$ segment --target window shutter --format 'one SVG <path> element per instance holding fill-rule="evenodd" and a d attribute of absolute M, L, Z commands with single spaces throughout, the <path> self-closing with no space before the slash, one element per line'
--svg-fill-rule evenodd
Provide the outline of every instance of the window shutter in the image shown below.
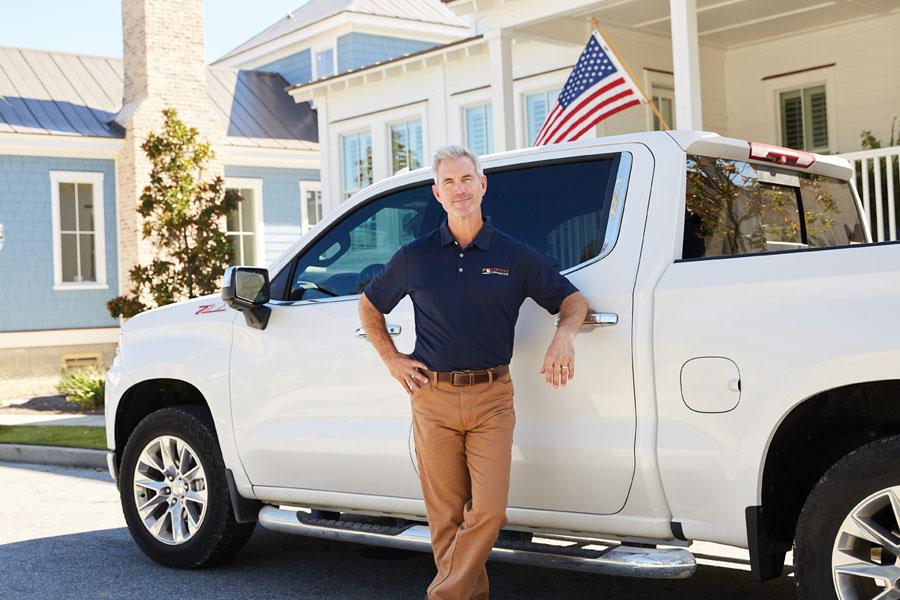
<path fill-rule="evenodd" d="M 804 150 L 804 145 L 803 114 L 802 97 L 800 91 L 781 93 L 782 135 L 782 145 L 793 149 Z"/>
<path fill-rule="evenodd" d="M 807 139 L 811 141 L 811 146 L 807 149 L 819 149 L 828 147 L 827 115 L 825 89 L 823 85 L 815 88 L 809 88 L 804 91 L 805 97 L 805 104 L 807 108 Z"/>

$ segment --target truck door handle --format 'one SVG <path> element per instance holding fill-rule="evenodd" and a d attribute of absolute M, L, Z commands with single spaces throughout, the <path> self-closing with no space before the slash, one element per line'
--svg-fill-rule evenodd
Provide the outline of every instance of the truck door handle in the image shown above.
<path fill-rule="evenodd" d="M 591 311 L 587 313 L 584 323 L 585 326 L 606 327 L 616 325 L 618 321 L 618 315 L 614 313 L 598 312 Z M 557 315 L 556 324 L 558 326 L 560 320 Z"/>
<path fill-rule="evenodd" d="M 386 327 L 388 334 L 393 337 L 400 335 L 402 329 L 401 325 L 387 324 Z M 363 327 L 356 328 L 355 334 L 355 338 L 366 339 L 366 335 L 365 331 Z"/>

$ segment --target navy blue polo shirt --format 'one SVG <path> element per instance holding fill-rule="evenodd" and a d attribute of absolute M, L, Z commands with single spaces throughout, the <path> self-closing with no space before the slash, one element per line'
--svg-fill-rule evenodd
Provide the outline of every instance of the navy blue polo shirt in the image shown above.
<path fill-rule="evenodd" d="M 387 314 L 409 293 L 414 306 L 416 343 L 412 356 L 435 371 L 478 370 L 508 364 L 512 356 L 515 325 L 522 302 L 529 296 L 551 314 L 557 313 L 564 298 L 578 289 L 535 249 L 493 228 L 489 216 L 468 248 L 461 248 L 450 232 L 446 219 L 437 229 L 401 247 L 392 257 L 381 274 L 375 277 L 363 291 L 378 311 Z"/>

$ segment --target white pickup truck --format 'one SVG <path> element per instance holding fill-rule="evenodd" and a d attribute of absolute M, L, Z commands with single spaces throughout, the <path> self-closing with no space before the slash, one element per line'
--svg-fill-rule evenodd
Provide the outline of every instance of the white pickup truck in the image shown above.
<path fill-rule="evenodd" d="M 512 371 L 517 415 L 508 508 L 509 522 L 491 555 L 493 559 L 632 576 L 682 578 L 697 570 L 689 542 L 705 540 L 749 548 L 754 577 L 760 582 L 781 575 L 786 551 L 793 550 L 800 597 L 849 600 L 900 598 L 900 324 L 900 249 L 893 243 L 872 244 L 847 161 L 697 132 L 654 132 L 501 153 L 483 160 L 490 187 L 482 206 L 496 227 L 546 254 L 587 297 L 592 309 L 575 343 L 579 376 L 563 389 L 548 389 L 538 371 L 555 319 L 527 299 L 517 323 Z M 105 381 L 109 468 L 117 479 L 128 526 L 139 548 L 161 563 L 183 568 L 209 565 L 237 553 L 256 526 L 311 536 L 431 551 L 412 440 L 410 398 L 389 374 L 360 327 L 356 308 L 361 291 L 400 246 L 438 227 L 444 212 L 431 195 L 431 171 L 422 168 L 378 182 L 353 196 L 267 268 L 231 267 L 225 274 L 221 297 L 196 298 L 140 314 L 124 324 L 117 357 Z M 415 332 L 412 303 L 406 297 L 386 319 L 399 351 L 412 352 Z"/>

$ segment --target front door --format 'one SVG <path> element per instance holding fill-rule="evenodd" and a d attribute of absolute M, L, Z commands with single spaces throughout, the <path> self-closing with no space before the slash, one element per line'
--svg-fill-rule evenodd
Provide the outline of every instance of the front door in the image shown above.
<path fill-rule="evenodd" d="M 428 185 L 380 198 L 351 212 L 325 234 L 298 254 L 291 276 L 274 280 L 288 282 L 284 290 L 273 290 L 272 312 L 266 330 L 251 329 L 241 317 L 235 321 L 231 376 L 232 408 L 238 449 L 247 474 L 254 485 L 361 494 L 419 497 L 418 478 L 409 456 L 408 439 L 411 421 L 409 396 L 391 376 L 361 330 L 357 311 L 359 296 L 368 281 L 380 271 L 399 246 L 438 226 L 439 210 Z M 414 322 L 411 301 L 405 298 L 386 319 L 399 351 L 409 353 L 414 347 Z"/>

